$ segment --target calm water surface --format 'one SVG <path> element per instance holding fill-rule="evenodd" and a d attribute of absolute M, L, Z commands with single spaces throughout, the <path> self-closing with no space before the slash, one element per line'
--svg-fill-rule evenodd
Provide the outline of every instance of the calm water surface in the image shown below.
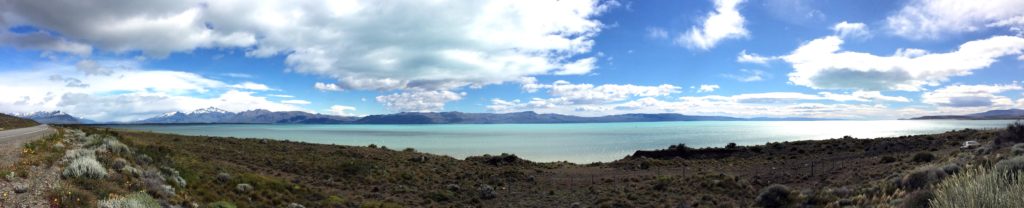
<path fill-rule="evenodd" d="M 706 121 L 570 124 L 453 124 L 431 125 L 282 125 L 248 124 L 170 125 L 118 125 L 113 127 L 120 128 L 189 135 L 222 136 L 277 139 L 327 144 L 358 145 L 364 146 L 370 144 L 383 145 L 393 149 L 414 148 L 419 151 L 447 155 L 457 158 L 487 154 L 513 153 L 530 160 L 543 162 L 556 161 L 567 161 L 576 163 L 605 162 L 619 159 L 638 150 L 662 149 L 674 144 L 684 143 L 692 147 L 722 146 L 731 142 L 743 145 L 763 144 L 767 142 L 801 140 L 814 140 L 836 138 L 848 135 L 860 138 L 867 138 L 936 133 L 965 128 L 1001 128 L 1014 121 L 1006 120 L 885 120 L 881 121 Z"/>

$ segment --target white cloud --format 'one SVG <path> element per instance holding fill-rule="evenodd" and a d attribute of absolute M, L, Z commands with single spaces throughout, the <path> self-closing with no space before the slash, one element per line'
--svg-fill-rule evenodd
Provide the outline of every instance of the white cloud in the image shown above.
<path fill-rule="evenodd" d="M 1024 1 L 1012 0 L 969 1 L 951 0 L 913 0 L 893 15 L 886 18 L 886 24 L 893 34 L 913 39 L 936 39 L 945 34 L 953 34 L 983 30 L 988 27 L 1008 27 L 1012 30 L 1020 31 L 1024 26 L 1024 9 Z"/>
<path fill-rule="evenodd" d="M 286 104 L 304 105 L 312 104 L 311 103 L 310 101 L 302 100 L 284 100 L 280 102 Z"/>
<path fill-rule="evenodd" d="M 388 95 L 377 96 L 376 100 L 384 105 L 389 110 L 397 112 L 434 112 L 443 111 L 445 103 L 453 101 L 461 100 L 465 93 L 457 93 L 450 91 L 442 91 L 411 91 L 396 93 Z"/>
<path fill-rule="evenodd" d="M 668 37 L 668 33 L 665 29 L 658 27 L 649 27 L 645 30 L 647 31 L 647 35 L 649 38 L 656 39 L 667 39 Z"/>
<path fill-rule="evenodd" d="M 249 78 L 253 78 L 254 76 L 250 74 L 242 73 L 223 73 L 222 75 L 229 77 L 238 78 L 244 78 L 248 79 Z"/>
<path fill-rule="evenodd" d="M 644 97 L 623 102 L 584 104 L 575 104 L 561 103 L 554 99 L 546 99 L 534 98 L 528 101 L 493 99 L 487 108 L 492 111 L 499 112 L 536 111 L 542 113 L 557 113 L 590 116 L 595 116 L 632 113 L 676 113 L 694 115 L 717 115 L 747 117 L 804 117 L 827 118 L 903 118 L 917 116 L 933 112 L 909 108 L 899 109 L 893 109 L 881 104 L 850 104 L 842 103 L 832 104 L 816 103 L 820 101 L 849 102 L 885 102 L 889 100 L 900 102 L 905 102 L 906 98 L 898 97 L 883 96 L 876 92 L 868 92 L 845 94 L 833 94 L 819 93 L 819 95 L 790 92 L 770 92 L 764 93 L 741 94 L 730 96 L 713 95 L 694 97 L 685 96 L 674 100 L 663 100 L 653 97 Z"/>
<path fill-rule="evenodd" d="M 871 36 L 871 34 L 868 29 L 867 25 L 863 23 L 855 22 L 851 23 L 851 22 L 844 21 L 836 24 L 831 28 L 835 33 L 837 35 L 844 38 L 867 38 Z"/>
<path fill-rule="evenodd" d="M 88 59 L 84 59 L 77 62 L 75 66 L 77 70 L 82 72 L 88 75 L 95 75 L 108 76 L 112 74 L 113 70 L 110 68 L 102 66 L 96 62 Z"/>
<path fill-rule="evenodd" d="M 712 92 L 719 88 L 719 86 L 717 85 L 709 85 L 703 84 L 699 86 L 698 93 L 703 93 Z"/>
<path fill-rule="evenodd" d="M 279 94 L 269 94 L 268 96 L 274 97 L 285 98 L 293 98 L 295 97 L 291 95 Z"/>
<path fill-rule="evenodd" d="M 132 121 L 150 117 L 173 111 L 189 111 L 212 106 L 231 111 L 240 111 L 260 108 L 274 111 L 291 110 L 305 111 L 301 107 L 275 102 L 249 92 L 235 90 L 228 84 L 188 72 L 127 68 L 119 69 L 109 76 L 92 76 L 79 73 L 77 67 L 71 64 L 49 63 L 26 69 L 0 71 L 0 90 L 0 112 L 23 113 L 42 111 L 62 110 L 76 116 L 102 121 Z M 121 66 L 138 65 L 121 61 L 97 61 L 101 66 L 105 63 L 126 63 Z"/>
<path fill-rule="evenodd" d="M 714 0 L 715 11 L 709 12 L 701 26 L 693 26 L 688 32 L 677 37 L 676 42 L 687 47 L 705 50 L 712 48 L 720 41 L 726 39 L 730 39 L 741 38 L 749 36 L 749 32 L 744 27 L 745 20 L 738 10 L 737 6 L 745 1 L 743 0 Z"/>
<path fill-rule="evenodd" d="M 620 3 L 613 1 L 582 0 L 538 1 L 497 0 L 468 2 L 460 1 L 404 1 L 385 3 L 373 1 L 265 1 L 258 4 L 239 0 L 207 1 L 110 2 L 103 0 L 86 0 L 59 4 L 34 1 L 11 1 L 5 3 L 0 12 L 5 14 L 0 26 L 30 25 L 100 49 L 117 53 L 139 51 L 149 56 L 162 57 L 174 52 L 186 52 L 199 48 L 243 48 L 252 57 L 284 56 L 287 70 L 337 79 L 339 87 L 347 89 L 388 90 L 416 89 L 421 90 L 448 90 L 466 86 L 480 86 L 517 80 L 521 77 L 554 74 L 584 74 L 593 69 L 593 60 L 588 57 L 596 35 L 606 26 L 595 18 Z"/>
<path fill-rule="evenodd" d="M 737 57 L 737 61 L 741 63 L 752 63 L 765 65 L 769 63 L 768 62 L 779 58 L 776 57 L 767 57 L 761 56 L 757 54 L 752 53 L 748 53 L 744 50 L 742 50 Z"/>
<path fill-rule="evenodd" d="M 1017 83 L 1007 85 L 951 85 L 922 94 L 922 102 L 944 107 L 1010 107 L 1014 105 L 1013 100 L 1005 96 L 997 95 L 1001 93 L 1009 91 L 1021 90 L 1022 86 Z"/>
<path fill-rule="evenodd" d="M 337 105 L 332 105 L 329 110 L 332 113 L 336 115 L 343 116 L 357 116 L 351 112 L 356 110 L 356 108 L 351 106 Z"/>
<path fill-rule="evenodd" d="M 734 79 L 738 81 L 744 82 L 748 82 L 761 81 L 771 76 L 770 74 L 764 71 L 760 70 L 740 69 L 741 74 L 724 74 L 723 76 Z"/>
<path fill-rule="evenodd" d="M 337 84 L 331 83 L 325 83 L 317 82 L 314 84 L 314 88 L 319 90 L 322 91 L 343 91 L 343 89 L 339 86 Z"/>
<path fill-rule="evenodd" d="M 564 65 L 562 70 L 556 72 L 553 74 L 560 75 L 581 75 L 586 74 L 596 68 L 595 64 L 597 59 L 593 57 L 586 58 L 580 59 L 572 63 L 566 64 Z"/>
<path fill-rule="evenodd" d="M 248 90 L 264 91 L 271 90 L 273 89 L 263 84 L 261 84 L 247 81 L 242 83 L 231 85 L 232 88 Z"/>
<path fill-rule="evenodd" d="M 970 41 L 961 45 L 957 50 L 945 53 L 926 53 L 914 50 L 899 52 L 893 56 L 879 56 L 861 52 L 841 51 L 840 47 L 844 40 L 834 36 L 829 36 L 808 42 L 782 58 L 796 69 L 788 75 L 791 83 L 816 89 L 846 89 L 919 91 L 924 85 L 935 86 L 951 77 L 969 75 L 975 70 L 986 68 L 1003 56 L 1021 54 L 1024 49 L 1024 38 L 1009 36 L 996 36 L 986 39 Z"/>
<path fill-rule="evenodd" d="M 603 103 L 621 101 L 635 97 L 653 97 L 669 95 L 680 92 L 681 87 L 666 84 L 655 86 L 641 86 L 628 84 L 624 85 L 610 84 L 606 84 L 595 86 L 591 84 L 573 84 L 567 81 L 562 80 L 556 81 L 551 84 L 538 84 L 534 82 L 536 80 L 526 80 L 523 85 L 523 89 L 528 92 L 535 92 L 541 89 L 547 89 L 549 94 L 555 100 L 562 102 L 575 104 L 598 103 Z"/>
<path fill-rule="evenodd" d="M 212 29 L 206 25 L 210 22 L 208 9 L 198 2 L 187 1 L 133 2 L 78 1 L 55 4 L 51 2 L 29 1 L 6 1 L 2 10 L 6 17 L 0 26 L 31 25 L 44 30 L 53 31 L 71 39 L 79 40 L 103 50 L 116 52 L 141 51 L 149 56 L 162 57 L 172 52 L 190 51 L 196 48 L 223 47 L 246 47 L 256 43 L 254 32 L 233 32 Z M 112 3 L 119 5 L 111 8 Z M 57 37 L 50 37 L 54 39 L 61 39 Z"/>

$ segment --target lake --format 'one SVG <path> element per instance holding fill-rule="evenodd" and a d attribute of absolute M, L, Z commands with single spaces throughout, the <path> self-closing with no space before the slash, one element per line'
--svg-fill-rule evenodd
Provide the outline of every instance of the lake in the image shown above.
<path fill-rule="evenodd" d="M 110 127 L 176 134 L 252 138 L 264 138 L 326 144 L 357 145 L 362 146 L 373 144 L 399 150 L 410 147 L 422 152 L 446 155 L 461 159 L 470 156 L 488 154 L 512 153 L 529 160 L 541 162 L 566 161 L 577 163 L 606 162 L 620 159 L 638 150 L 664 149 L 670 145 L 684 143 L 691 147 L 723 146 L 731 142 L 741 145 L 754 145 L 769 142 L 838 138 L 847 135 L 859 138 L 868 138 L 937 133 L 966 128 L 984 129 L 989 128 L 1004 128 L 1012 120 L 881 120 L 877 121 L 698 121 L 619 123 L 553 124 L 449 124 L 427 125 L 334 125 L 312 124 L 308 125 L 288 124 L 208 124 L 186 125 L 118 125 Z"/>

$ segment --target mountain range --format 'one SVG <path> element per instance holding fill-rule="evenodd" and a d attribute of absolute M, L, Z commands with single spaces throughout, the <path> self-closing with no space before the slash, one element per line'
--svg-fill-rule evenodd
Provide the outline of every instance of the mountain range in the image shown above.
<path fill-rule="evenodd" d="M 350 123 L 359 117 L 348 117 L 329 115 L 315 114 L 299 111 L 280 111 L 276 112 L 260 109 L 244 111 L 235 113 L 212 107 L 203 109 L 199 109 L 189 113 L 175 112 L 168 113 L 163 115 L 130 123 L 147 124 L 193 123 L 260 123 L 283 124 L 333 124 Z"/>
<path fill-rule="evenodd" d="M 971 114 L 963 115 L 944 115 L 926 116 L 911 118 L 913 120 L 945 119 L 975 120 L 984 120 L 1007 119 L 1024 119 L 1024 109 L 1007 109 L 1005 110 L 992 110 L 980 113 Z"/>
<path fill-rule="evenodd" d="M 42 111 L 28 114 L 13 114 L 18 117 L 19 117 L 33 120 L 40 123 L 55 124 L 82 124 L 95 123 L 93 121 L 72 116 L 64 112 L 60 111 Z"/>
<path fill-rule="evenodd" d="M 633 122 L 684 121 L 784 121 L 827 120 L 831 119 L 805 118 L 740 118 L 721 116 L 699 116 L 670 113 L 650 114 L 625 114 L 594 117 L 587 117 L 557 114 L 542 114 L 531 111 L 508 113 L 475 113 L 453 112 L 408 112 L 357 117 L 316 114 L 299 111 L 271 111 L 260 109 L 237 112 L 231 112 L 212 107 L 186 113 L 180 112 L 172 112 L 151 118 L 130 122 L 125 124 L 180 124 L 203 123 L 236 123 L 259 124 L 502 124 L 525 123 L 588 123 Z M 19 115 L 19 117 L 33 119 L 40 123 L 63 124 L 81 124 L 97 123 L 87 120 L 78 118 L 59 111 Z"/>

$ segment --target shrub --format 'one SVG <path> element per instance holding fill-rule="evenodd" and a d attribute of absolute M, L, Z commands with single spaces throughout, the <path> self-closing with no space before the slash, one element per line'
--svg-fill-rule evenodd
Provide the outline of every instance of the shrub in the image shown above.
<path fill-rule="evenodd" d="M 775 207 L 784 207 L 789 205 L 794 202 L 795 197 L 788 187 L 784 185 L 777 184 L 773 184 L 761 190 L 759 195 L 756 201 L 758 206 L 766 207 L 770 208 Z"/>
<path fill-rule="evenodd" d="M 84 156 L 73 159 L 69 164 L 64 170 L 62 174 L 64 177 L 73 178 L 79 178 L 84 177 L 97 179 L 106 177 L 108 173 L 104 167 L 95 159 L 95 156 Z"/>
<path fill-rule="evenodd" d="M 1018 156 L 1024 154 L 1024 143 L 1018 143 L 1020 144 L 1016 144 L 1010 148 L 1013 155 L 1017 155 Z"/>
<path fill-rule="evenodd" d="M 81 157 L 95 157 L 95 152 L 94 150 L 86 149 L 72 149 L 74 150 L 69 150 L 65 151 L 65 154 L 63 158 L 66 161 L 71 161 Z"/>
<path fill-rule="evenodd" d="M 124 144 L 113 138 L 106 138 L 103 142 L 101 149 L 104 149 L 114 154 L 121 155 L 126 155 L 131 153 L 131 152 L 128 146 Z"/>
<path fill-rule="evenodd" d="M 253 190 L 253 186 L 249 184 L 245 183 L 240 183 L 242 184 L 237 184 L 235 188 L 236 191 L 242 193 L 247 193 Z"/>
<path fill-rule="evenodd" d="M 1019 143 L 1024 142 L 1024 122 L 1019 120 L 1015 122 L 1010 124 L 1009 124 L 1005 130 L 996 138 L 996 142 L 1000 142 Z"/>
<path fill-rule="evenodd" d="M 124 196 L 118 197 L 114 197 L 104 200 L 102 200 L 97 203 L 99 208 L 145 208 L 160 207 L 160 205 L 154 198 L 143 192 L 137 192 Z"/>
<path fill-rule="evenodd" d="M 894 157 L 890 156 L 884 156 L 880 158 L 880 163 L 881 163 L 885 164 L 895 162 L 898 160 Z"/>
<path fill-rule="evenodd" d="M 236 208 L 237 206 L 230 202 L 224 201 L 217 201 L 219 202 L 214 202 L 207 205 L 206 208 Z"/>
<path fill-rule="evenodd" d="M 481 199 L 491 199 L 496 198 L 497 193 L 493 187 L 485 184 L 479 187 L 478 190 Z"/>
<path fill-rule="evenodd" d="M 942 170 L 948 175 L 952 175 L 957 173 L 961 170 L 961 166 L 959 164 L 955 163 L 951 163 L 942 167 Z"/>
<path fill-rule="evenodd" d="M 916 154 L 912 157 L 912 161 L 920 163 L 921 162 L 930 162 L 935 159 L 935 155 L 929 152 L 921 152 Z"/>
<path fill-rule="evenodd" d="M 220 172 L 216 177 L 216 179 L 218 182 L 225 183 L 229 182 L 231 179 L 231 175 L 225 172 Z"/>
<path fill-rule="evenodd" d="M 910 208 L 924 208 L 929 207 L 929 200 L 933 199 L 934 195 L 932 191 L 928 190 L 919 190 L 910 193 L 902 202 L 901 207 Z"/>
<path fill-rule="evenodd" d="M 998 162 L 994 165 L 993 170 L 998 173 L 1004 173 L 1012 175 L 1018 175 L 1019 172 L 1024 172 L 1024 156 L 1019 156 L 1008 159 L 1002 160 Z"/>
<path fill-rule="evenodd" d="M 126 167 L 128 163 L 125 159 L 121 158 L 115 158 L 111 163 L 111 168 L 113 168 L 115 170 L 121 170 L 125 167 Z"/>
<path fill-rule="evenodd" d="M 919 168 L 904 176 L 901 181 L 901 185 L 908 190 L 914 190 L 925 187 L 932 184 L 940 181 L 948 175 L 942 170 L 938 168 L 931 166 L 927 166 Z"/>
<path fill-rule="evenodd" d="M 1024 207 L 1024 186 L 1024 174 L 1019 174 L 1014 176 L 1004 173 L 996 172 L 983 169 L 968 169 L 943 181 L 935 186 L 935 194 L 934 199 L 930 202 L 931 207 L 942 208 L 977 207 Z"/>

